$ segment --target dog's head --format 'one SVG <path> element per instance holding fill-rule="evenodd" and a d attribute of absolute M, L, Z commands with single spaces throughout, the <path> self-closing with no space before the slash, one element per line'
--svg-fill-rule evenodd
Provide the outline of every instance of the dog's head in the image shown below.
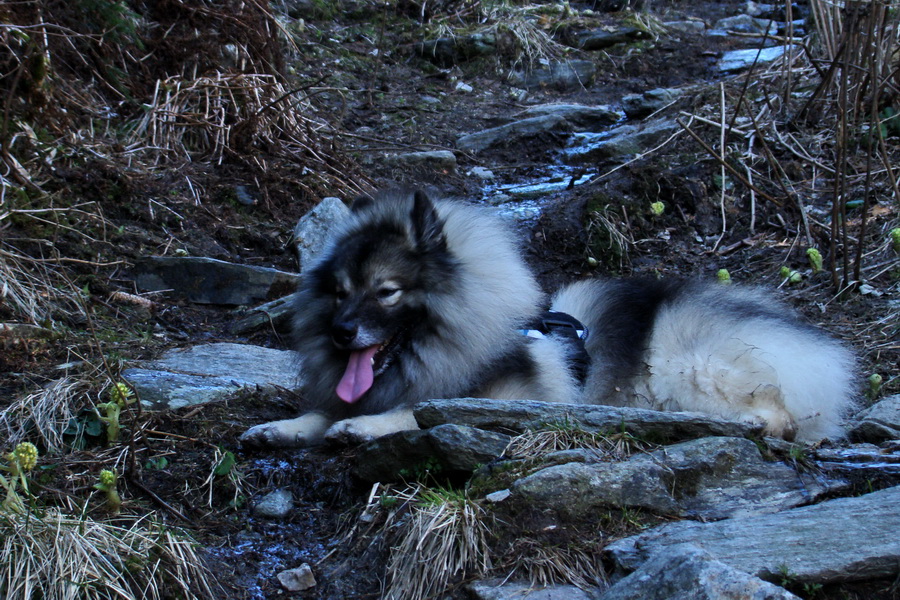
<path fill-rule="evenodd" d="M 394 195 L 376 199 L 365 197 L 356 201 L 353 207 L 353 223 L 334 244 L 329 254 L 311 274 L 316 295 L 330 304 L 330 335 L 333 346 L 341 356 L 346 355 L 347 366 L 336 392 L 346 402 L 356 402 L 372 387 L 375 377 L 384 372 L 410 343 L 416 332 L 428 324 L 428 294 L 448 293 L 456 263 L 448 249 L 442 221 L 434 205 L 422 191 L 411 195 Z"/>

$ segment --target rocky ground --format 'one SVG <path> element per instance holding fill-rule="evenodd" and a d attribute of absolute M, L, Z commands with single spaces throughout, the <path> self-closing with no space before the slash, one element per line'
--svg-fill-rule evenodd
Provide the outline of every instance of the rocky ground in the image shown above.
<path fill-rule="evenodd" d="M 523 25 L 515 11 L 498 20 L 481 3 L 399 4 L 293 2 L 273 7 L 293 45 L 271 62 L 298 82 L 289 107 L 328 138 L 291 138 L 296 154 L 273 152 L 274 143 L 259 131 L 243 152 L 151 171 L 133 166 L 126 146 L 102 158 L 87 145 L 60 146 L 72 155 L 40 185 L 69 194 L 67 208 L 88 211 L 79 201 L 97 202 L 102 221 L 70 216 L 75 227 L 55 229 L 18 212 L 3 235 L 35 256 L 60 255 L 77 260 L 70 283 L 90 309 L 62 308 L 64 329 L 11 329 L 0 337 L 0 393 L 7 404 L 66 372 L 101 362 L 135 386 L 146 408 L 126 419 L 127 442 L 109 448 L 93 410 L 76 410 L 66 434 L 81 441 L 60 459 L 48 459 L 44 495 L 62 502 L 88 495 L 94 465 L 127 463 L 124 512 L 137 515 L 151 510 L 200 541 L 225 598 L 267 598 L 429 597 L 516 598 L 529 586 L 546 587 L 547 598 L 716 598 L 728 593 L 764 598 L 895 598 L 899 546 L 896 540 L 900 373 L 898 259 L 886 236 L 900 218 L 884 177 L 875 181 L 863 256 L 863 284 L 839 295 L 829 275 L 811 270 L 804 250 L 815 245 L 830 259 L 829 194 L 822 191 L 815 140 L 826 127 L 784 128 L 798 142 L 748 150 L 750 137 L 778 137 L 740 114 L 729 142 L 735 165 L 753 165 L 754 189 L 718 163 L 720 101 L 731 107 L 746 93 L 757 116 L 778 103 L 780 63 L 756 64 L 746 87 L 747 62 L 729 52 L 761 47 L 760 34 L 785 35 L 785 14 L 746 2 L 683 3 L 672 0 L 636 12 L 606 3 L 534 6 Z M 294 224 L 326 195 L 348 200 L 356 191 L 403 183 L 498 206 L 519 224 L 531 262 L 547 289 L 587 275 L 654 275 L 712 277 L 725 268 L 733 280 L 775 289 L 800 312 L 848 342 L 859 353 L 861 405 L 888 398 L 855 425 L 853 443 L 807 448 L 758 439 L 758 433 L 727 423 L 597 408 L 577 422 L 538 403 L 524 407 L 432 403 L 417 412 L 424 430 L 359 448 L 329 447 L 306 451 L 245 451 L 236 438 L 250 425 L 299 413 L 304 400 L 291 392 L 292 368 L 278 300 L 291 292 L 297 269 Z M 418 523 L 448 518 L 427 510 L 436 506 L 457 507 L 444 528 L 472 541 L 466 559 L 406 549 Z M 253 37 L 222 47 L 220 60 L 240 62 L 243 48 L 268 48 Z M 567 430 L 527 435 L 507 449 L 515 435 L 563 421 Z M 808 30 L 806 5 L 795 6 L 797 37 Z M 867 397 L 866 377 L 880 373 L 883 388 Z M 856 205 L 842 218 L 858 229 L 862 210 Z M 807 206 L 808 236 L 795 198 Z M 15 322 L 13 309 L 0 307 L 0 317 Z M 409 488 L 401 480 L 438 491 Z"/>

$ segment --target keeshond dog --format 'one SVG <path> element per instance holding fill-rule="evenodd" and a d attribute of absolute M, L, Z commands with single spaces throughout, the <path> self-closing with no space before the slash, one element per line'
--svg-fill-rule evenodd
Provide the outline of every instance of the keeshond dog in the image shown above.
<path fill-rule="evenodd" d="M 350 216 L 302 280 L 293 323 L 296 349 L 301 361 L 302 391 L 311 411 L 298 418 L 257 425 L 242 436 L 248 443 L 278 446 L 305 446 L 327 439 L 361 441 L 417 426 L 410 407 L 425 399 L 467 397 L 636 406 L 662 410 L 693 411 L 764 425 L 766 434 L 805 441 L 841 436 L 841 421 L 853 402 L 854 356 L 839 343 L 793 316 L 790 311 L 758 290 L 688 281 L 632 280 L 584 280 L 560 290 L 549 304 L 523 258 L 515 235 L 503 220 L 482 208 L 449 201 L 433 201 L 422 192 L 388 193 L 355 201 Z"/>

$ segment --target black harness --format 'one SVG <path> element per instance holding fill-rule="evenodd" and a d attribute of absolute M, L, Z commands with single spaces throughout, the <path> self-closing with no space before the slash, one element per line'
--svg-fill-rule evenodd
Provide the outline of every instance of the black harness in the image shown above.
<path fill-rule="evenodd" d="M 553 311 L 546 311 L 527 325 L 527 328 L 519 331 L 525 336 L 537 339 L 542 339 L 549 335 L 556 335 L 568 340 L 573 346 L 573 350 L 570 355 L 571 369 L 580 382 L 584 383 L 591 360 L 585 348 L 585 343 L 589 336 L 589 329 L 575 318 L 565 313 Z"/>

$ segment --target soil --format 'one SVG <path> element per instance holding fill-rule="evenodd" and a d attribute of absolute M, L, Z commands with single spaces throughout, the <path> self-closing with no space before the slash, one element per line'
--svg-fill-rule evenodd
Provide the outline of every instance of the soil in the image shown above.
<path fill-rule="evenodd" d="M 715 114 L 721 80 L 731 99 L 740 93 L 742 79 L 718 75 L 712 66 L 723 51 L 748 45 L 746 37 L 663 36 L 586 55 L 571 50 L 569 58 L 588 56 L 600 67 L 592 84 L 567 91 L 538 87 L 521 96 L 505 77 L 512 69 L 527 66 L 513 54 L 502 53 L 446 67 L 437 66 L 413 52 L 428 26 L 417 20 L 420 6 L 411 0 L 388 9 L 363 0 L 345 3 L 343 13 L 300 3 L 304 26 L 293 29 L 297 48 L 280 63 L 263 43 L 269 66 L 290 75 L 334 140 L 327 149 L 352 166 L 332 191 L 283 154 L 268 155 L 256 145 L 248 155 L 150 170 L 131 169 L 124 153 L 97 154 L 75 144 L 69 159 L 41 183 L 73 208 L 90 201 L 88 210 L 104 219 L 83 218 L 74 230 L 52 228 L 23 216 L 5 225 L 4 240 L 32 256 L 61 256 L 82 261 L 71 265 L 69 286 L 82 292 L 91 318 L 64 308 L 50 317 L 66 327 L 62 340 L 16 340 L 0 337 L 0 397 L 9 401 L 58 376 L 59 364 L 103 355 L 113 371 L 124 362 L 154 357 L 166 349 L 214 341 L 238 341 L 286 348 L 284 334 L 267 330 L 240 337 L 229 332 L 235 309 L 192 305 L 172 295 L 154 296 L 151 309 L 111 301 L 112 291 L 135 292 L 129 268 L 142 256 L 181 253 L 291 270 L 297 269 L 290 242 L 293 225 L 323 195 L 334 193 L 349 201 L 356 190 L 399 185 L 421 186 L 443 195 L 482 199 L 483 183 L 466 173 L 478 165 L 494 171 L 499 187 L 545 178 L 564 139 L 547 138 L 473 155 L 458 152 L 456 171 L 388 167 L 378 158 L 386 153 L 454 148 L 458 136 L 505 122 L 530 106 L 543 103 L 620 104 L 622 96 L 656 88 L 690 86 L 691 93 L 668 112 Z M 85 498 L 101 465 L 128 454 L 128 477 L 122 491 L 127 514 L 153 510 L 206 546 L 223 598 L 275 599 L 286 596 L 273 574 L 301 563 L 311 564 L 319 585 L 296 598 L 375 598 L 381 594 L 390 533 L 379 532 L 389 510 L 371 510 L 374 519 L 359 519 L 372 490 L 352 477 L 353 448 L 329 447 L 298 451 L 247 451 L 237 438 L 251 424 L 293 416 L 302 408 L 302 399 L 285 394 L 271 397 L 243 393 L 225 403 L 127 418 L 128 448 L 104 448 L 94 439 L 44 483 L 45 497 Z M 711 277 L 726 268 L 734 280 L 774 289 L 807 318 L 846 340 L 860 355 L 860 374 L 881 373 L 884 395 L 900 392 L 897 291 L 900 274 L 894 254 L 879 240 L 900 218 L 888 195 L 873 209 L 866 240 L 868 284 L 884 295 L 836 292 L 827 274 L 811 274 L 794 287 L 783 284 L 779 266 L 808 270 L 799 213 L 788 201 L 776 205 L 757 199 L 755 230 L 750 232 L 749 192 L 734 188 L 721 226 L 719 164 L 686 135 L 661 150 L 604 175 L 614 165 L 592 168 L 596 182 L 545 195 L 541 217 L 519 223 L 530 260 L 547 289 L 578 278 L 597 275 Z M 708 22 L 743 12 L 744 1 L 689 3 L 671 0 L 655 2 L 648 15 L 659 22 L 698 17 Z M 277 488 L 291 489 L 296 505 L 288 518 L 276 522 L 250 516 L 250 499 Z M 596 13 L 590 27 L 619 27 L 633 19 L 632 12 Z M 891 597 L 880 582 L 860 590 L 845 588 L 846 597 Z M 159 42 L 173 62 L 190 50 Z M 225 473 L 215 474 L 226 452 L 233 453 L 236 464 Z M 828 227 L 814 226 L 813 238 L 827 248 Z M 463 10 L 466 2 L 439 2 L 447 14 Z M 658 199 L 667 205 L 663 215 L 653 216 L 647 207 Z M 251 206 L 237 200 L 238 185 L 255 199 Z M 626 240 L 618 247 L 601 216 Z M 814 208 L 826 209 L 828 198 L 808 199 Z M 0 321 L 12 318 L 12 311 L 0 305 Z M 457 91 L 458 81 L 472 86 L 472 92 Z M 778 156 L 788 173 L 792 157 Z"/>

